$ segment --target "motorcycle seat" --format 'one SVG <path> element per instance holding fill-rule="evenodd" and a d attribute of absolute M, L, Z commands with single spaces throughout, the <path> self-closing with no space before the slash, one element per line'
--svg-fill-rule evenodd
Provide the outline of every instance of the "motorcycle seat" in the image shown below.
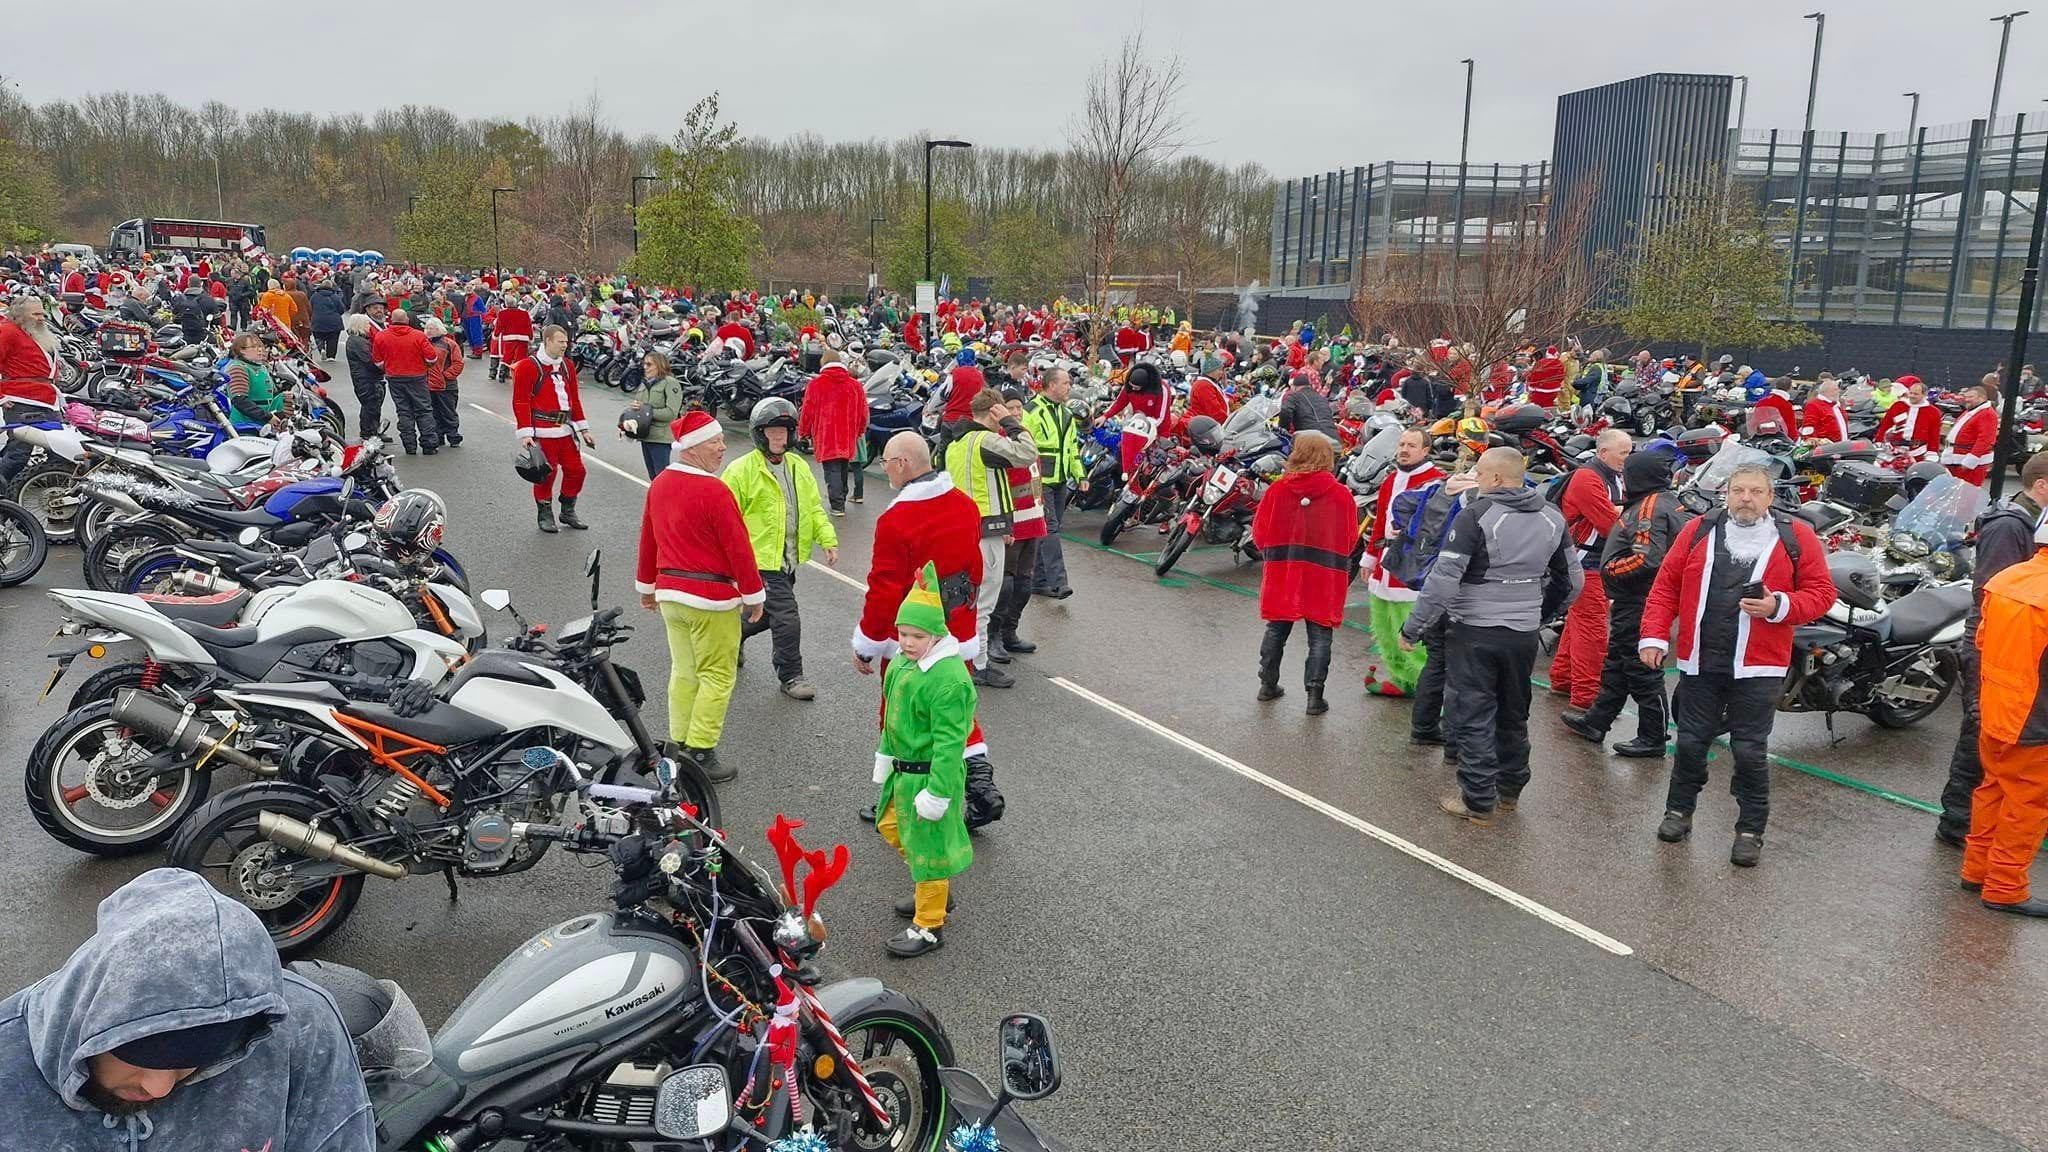
<path fill-rule="evenodd" d="M 246 628 L 217 626 L 188 616 L 172 616 L 173 622 L 177 627 L 210 648 L 235 649 L 248 647 L 257 643 L 258 631 L 255 627 Z"/>
<path fill-rule="evenodd" d="M 1889 630 L 1888 643 L 1894 646 L 1906 646 L 1924 644 L 1944 628 L 1960 619 L 1968 612 L 1972 598 L 1971 585 L 1965 581 L 1946 585 L 1923 586 L 1892 603 L 1888 612 Z"/>
<path fill-rule="evenodd" d="M 342 710 L 349 715 L 419 740 L 445 747 L 454 747 L 502 735 L 506 730 L 500 725 L 447 703 L 437 703 L 425 712 L 410 716 L 402 715 L 386 706 L 370 703 L 352 703 Z"/>
<path fill-rule="evenodd" d="M 212 595 L 196 597 L 145 594 L 139 597 L 151 605 L 154 610 L 173 620 L 184 620 L 214 628 L 226 630 L 235 622 L 253 594 L 246 589 L 236 589 Z"/>
<path fill-rule="evenodd" d="M 210 519 L 221 523 L 262 528 L 274 527 L 281 523 L 280 519 L 260 508 L 242 509 L 209 506 L 194 511 Z"/>

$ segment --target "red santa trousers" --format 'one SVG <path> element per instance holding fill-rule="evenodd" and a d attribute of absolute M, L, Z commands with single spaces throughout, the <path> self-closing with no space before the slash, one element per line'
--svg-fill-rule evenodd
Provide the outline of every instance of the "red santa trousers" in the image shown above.
<path fill-rule="evenodd" d="M 1600 574 L 1595 571 L 1586 571 L 1583 588 L 1568 610 L 1550 673 L 1553 690 L 1568 692 L 1572 709 L 1589 709 L 1597 696 L 1608 643 L 1608 601 Z"/>
<path fill-rule="evenodd" d="M 555 477 L 561 477 L 560 494 L 564 499 L 579 496 L 586 474 L 586 468 L 574 436 L 566 437 L 542 437 L 535 442 L 554 469 L 548 478 L 532 485 L 535 501 L 546 502 L 552 500 Z"/>

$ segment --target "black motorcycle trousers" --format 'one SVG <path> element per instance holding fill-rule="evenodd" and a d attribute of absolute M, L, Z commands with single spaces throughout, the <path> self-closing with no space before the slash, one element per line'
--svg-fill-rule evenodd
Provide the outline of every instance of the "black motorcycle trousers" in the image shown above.
<path fill-rule="evenodd" d="M 1736 678 L 1728 671 L 1681 676 L 1672 706 L 1677 726 L 1675 759 L 1666 802 L 1667 810 L 1690 815 L 1695 809 L 1698 794 L 1708 780 L 1707 757 L 1711 742 L 1726 732 L 1734 764 L 1729 788 L 1738 805 L 1737 831 L 1763 835 L 1769 810 L 1768 740 L 1783 679 L 1777 676 Z"/>
<path fill-rule="evenodd" d="M 396 413 L 399 438 L 407 452 L 417 447 L 438 448 L 440 439 L 426 377 L 387 376 L 386 381 Z"/>
<path fill-rule="evenodd" d="M 1971 826 L 1973 793 L 1982 781 L 1983 770 L 1979 752 L 1980 718 L 1978 690 L 1979 658 L 1974 642 L 1966 640 L 1961 649 L 1962 668 L 1959 686 L 1962 706 L 1962 721 L 1950 761 L 1948 778 L 1941 795 L 1941 813 L 1938 826 L 1941 831 L 1959 838 L 1967 835 Z"/>
<path fill-rule="evenodd" d="M 1662 671 L 1649 668 L 1639 659 L 1638 646 L 1646 596 L 1611 596 L 1609 604 L 1608 646 L 1602 667 L 1598 695 L 1585 714 L 1586 723 L 1604 733 L 1614 724 L 1625 701 L 1633 698 L 1638 710 L 1638 741 L 1645 744 L 1665 741 L 1667 722 Z"/>
<path fill-rule="evenodd" d="M 0 448 L 0 487 L 10 483 L 29 465 L 36 446 L 21 438 L 9 438 L 4 448 Z M 25 404 L 0 404 L 0 423 L 23 423 L 51 418 L 54 414 L 52 410 Z"/>
<path fill-rule="evenodd" d="M 1426 661 L 1417 681 L 1411 709 L 1411 736 L 1423 740 L 1442 739 L 1448 748 L 1454 747 L 1444 717 L 1448 667 L 1447 638 L 1447 618 L 1441 617 L 1425 630 L 1422 642 L 1426 647 Z"/>
<path fill-rule="evenodd" d="M 1031 597 L 1038 551 L 1044 541 L 1040 537 L 1028 540 L 1014 541 L 1007 547 L 1004 570 L 1003 587 L 991 616 L 991 629 L 1001 635 L 1015 632 Z"/>
<path fill-rule="evenodd" d="M 1048 484 L 1044 490 L 1044 513 L 1049 535 L 1040 540 L 1034 575 L 1034 589 L 1052 592 L 1068 586 L 1068 577 L 1063 554 L 1063 543 L 1060 534 L 1072 490 L 1066 486 Z"/>
<path fill-rule="evenodd" d="M 864 496 L 864 472 L 861 465 L 851 460 L 822 461 L 822 468 L 826 482 L 828 503 L 833 511 L 843 511 L 850 490 L 854 496 Z"/>
<path fill-rule="evenodd" d="M 794 571 L 760 570 L 766 596 L 763 613 L 758 619 L 742 623 L 741 642 L 764 631 L 772 632 L 773 662 L 778 681 L 785 684 L 802 676 L 801 628 L 794 588 L 795 576 Z"/>
<path fill-rule="evenodd" d="M 439 391 L 429 389 L 429 397 L 438 433 L 442 439 L 450 443 L 459 442 L 461 438 L 459 409 L 460 405 L 459 387 L 456 382 L 450 381 Z"/>
<path fill-rule="evenodd" d="M 1304 687 L 1311 691 L 1320 691 L 1325 685 L 1331 656 L 1333 631 L 1331 627 L 1310 621 L 1302 621 L 1306 628 L 1308 640 L 1308 651 L 1304 669 Z M 1280 673 L 1280 663 L 1293 628 L 1294 621 L 1268 621 L 1260 649 L 1259 673 L 1262 685 L 1277 685 Z"/>
<path fill-rule="evenodd" d="M 1474 812 L 1492 812 L 1501 798 L 1518 798 L 1530 780 L 1528 725 L 1534 667 L 1539 646 L 1537 632 L 1453 623 L 1446 626 L 1447 668 L 1445 719 L 1449 737 L 1459 753 L 1458 778 L 1465 805 Z"/>
<path fill-rule="evenodd" d="M 365 438 L 382 433 L 386 392 L 385 380 L 381 376 L 373 381 L 358 380 L 353 385 L 358 404 L 358 421 L 359 435 Z"/>

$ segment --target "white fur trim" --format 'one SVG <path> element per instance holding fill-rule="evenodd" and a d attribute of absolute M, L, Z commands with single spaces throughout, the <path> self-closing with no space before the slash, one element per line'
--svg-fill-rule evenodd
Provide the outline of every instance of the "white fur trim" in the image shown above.
<path fill-rule="evenodd" d="M 694 467 L 678 459 L 674 459 L 667 467 L 668 470 L 673 470 L 708 478 L 717 478 L 711 473 Z"/>
<path fill-rule="evenodd" d="M 874 762 L 872 776 L 873 782 L 877 784 L 883 783 L 893 769 L 893 758 L 878 750 L 874 755 Z"/>
<path fill-rule="evenodd" d="M 643 583 L 636 580 L 634 586 L 637 593 L 644 595 L 650 595 L 655 594 L 658 590 L 657 584 Z"/>
<path fill-rule="evenodd" d="M 1767 618 L 1768 622 L 1777 623 L 1782 622 L 1789 613 L 1790 602 L 1788 595 L 1782 592 L 1773 592 L 1772 595 L 1776 598 L 1777 607 Z"/>
<path fill-rule="evenodd" d="M 942 470 L 929 479 L 914 481 L 904 486 L 892 501 L 892 506 L 896 503 L 912 502 L 932 499 L 954 489 L 955 485 L 950 475 Z"/>
<path fill-rule="evenodd" d="M 857 627 L 852 637 L 852 646 L 856 656 L 868 661 L 894 658 L 900 650 L 900 644 L 893 636 L 886 639 L 877 639 L 866 636 Z"/>
<path fill-rule="evenodd" d="M 740 603 L 750 606 L 765 603 L 765 588 L 756 592 L 745 594 L 740 597 Z"/>
<path fill-rule="evenodd" d="M 1668 650 L 1670 646 L 1670 640 L 1659 638 L 1641 638 L 1639 642 L 1639 651 L 1650 650 Z"/>
<path fill-rule="evenodd" d="M 676 589 L 659 589 L 654 593 L 658 602 L 676 602 L 708 611 L 728 611 L 737 610 L 742 603 L 742 598 L 736 596 L 722 599 L 711 599 Z"/>
<path fill-rule="evenodd" d="M 988 746 L 985 740 L 968 744 L 963 751 L 963 758 L 988 755 Z"/>
<path fill-rule="evenodd" d="M 723 430 L 717 421 L 713 419 L 693 432 L 689 432 L 675 439 L 676 450 L 691 448 L 723 436 Z"/>

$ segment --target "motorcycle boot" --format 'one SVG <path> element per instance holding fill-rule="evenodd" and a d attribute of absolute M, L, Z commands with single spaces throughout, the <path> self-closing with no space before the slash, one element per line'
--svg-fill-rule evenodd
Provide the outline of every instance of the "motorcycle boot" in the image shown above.
<path fill-rule="evenodd" d="M 1010 654 L 1029 654 L 1038 650 L 1038 644 L 1023 639 L 1017 634 L 1018 621 L 1006 620 L 1000 632 L 1000 637 L 1004 650 Z"/>
<path fill-rule="evenodd" d="M 590 526 L 578 518 L 576 511 L 577 497 L 571 496 L 562 496 L 560 500 L 560 514 L 559 521 L 562 526 L 578 530 L 587 530 Z"/>
<path fill-rule="evenodd" d="M 553 503 L 549 500 L 537 501 L 538 530 L 542 532 L 552 534 L 559 532 L 553 509 Z"/>
<path fill-rule="evenodd" d="M 694 762 L 710 782 L 721 783 L 734 779 L 738 773 L 737 767 L 726 764 L 719 759 L 715 748 L 701 748 L 685 747 L 683 754 Z"/>
<path fill-rule="evenodd" d="M 1324 689 L 1331 657 L 1332 629 L 1311 622 L 1306 624 L 1308 635 L 1308 654 L 1306 663 L 1304 684 L 1307 696 L 1306 715 L 1321 715 L 1329 711 L 1324 696 Z"/>
<path fill-rule="evenodd" d="M 1268 622 L 1262 641 L 1259 656 L 1259 673 L 1260 687 L 1256 698 L 1260 701 L 1270 701 L 1284 696 L 1284 690 L 1279 684 L 1279 663 L 1284 650 L 1290 626 L 1286 621 Z"/>

